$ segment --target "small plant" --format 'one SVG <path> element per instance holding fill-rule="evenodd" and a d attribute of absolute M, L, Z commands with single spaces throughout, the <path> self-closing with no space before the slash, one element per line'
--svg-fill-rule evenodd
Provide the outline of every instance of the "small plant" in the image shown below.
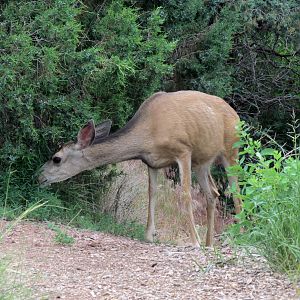
<path fill-rule="evenodd" d="M 54 240 L 57 244 L 66 245 L 72 245 L 75 241 L 75 239 L 60 228 L 52 223 L 48 223 L 48 227 L 56 233 L 55 238 L 54 236 Z"/>
<path fill-rule="evenodd" d="M 250 128 L 241 123 L 241 141 L 236 145 L 241 147 L 240 156 L 240 165 L 230 168 L 232 174 L 238 175 L 242 189 L 238 196 L 243 200 L 243 211 L 236 217 L 241 221 L 230 228 L 230 232 L 235 242 L 241 245 L 254 246 L 268 261 L 273 267 L 279 270 L 300 275 L 300 181 L 299 136 L 297 132 L 299 125 L 298 121 L 294 121 L 292 132 L 293 151 L 286 152 L 282 147 L 278 150 L 276 145 L 272 148 L 263 148 L 261 141 L 255 140 L 251 137 L 249 132 Z"/>

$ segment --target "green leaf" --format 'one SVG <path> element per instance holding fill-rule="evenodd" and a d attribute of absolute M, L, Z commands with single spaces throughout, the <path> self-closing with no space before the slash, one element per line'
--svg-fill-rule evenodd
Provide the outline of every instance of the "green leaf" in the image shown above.
<path fill-rule="evenodd" d="M 277 151 L 275 149 L 269 148 L 264 148 L 264 149 L 260 151 L 260 154 L 263 156 L 267 156 L 274 155 Z"/>

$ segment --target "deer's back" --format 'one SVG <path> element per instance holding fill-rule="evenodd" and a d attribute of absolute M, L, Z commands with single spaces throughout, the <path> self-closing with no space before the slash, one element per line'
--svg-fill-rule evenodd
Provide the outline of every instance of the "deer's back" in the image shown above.
<path fill-rule="evenodd" d="M 200 164 L 213 159 L 219 154 L 232 148 L 232 145 L 237 139 L 235 127 L 239 119 L 238 115 L 225 101 L 218 97 L 194 91 L 182 91 L 171 93 L 157 93 L 144 102 L 137 113 L 139 122 L 143 124 L 140 128 L 145 147 L 151 155 L 148 158 L 152 163 L 154 167 L 162 167 L 174 162 L 183 152 L 190 151 L 192 154 L 192 160 L 194 164 Z"/>

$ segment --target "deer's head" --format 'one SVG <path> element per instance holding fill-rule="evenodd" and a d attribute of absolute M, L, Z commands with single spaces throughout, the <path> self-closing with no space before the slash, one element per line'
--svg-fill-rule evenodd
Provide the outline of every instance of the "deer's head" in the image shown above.
<path fill-rule="evenodd" d="M 53 183 L 63 181 L 85 170 L 93 168 L 89 160 L 85 157 L 84 153 L 84 149 L 92 145 L 95 139 L 102 138 L 108 136 L 111 126 L 111 121 L 107 120 L 95 127 L 93 120 L 90 120 L 78 133 L 76 142 L 70 142 L 64 145 L 59 151 L 54 154 L 50 160 L 43 165 L 40 171 L 39 182 L 42 186 L 47 186 Z"/>

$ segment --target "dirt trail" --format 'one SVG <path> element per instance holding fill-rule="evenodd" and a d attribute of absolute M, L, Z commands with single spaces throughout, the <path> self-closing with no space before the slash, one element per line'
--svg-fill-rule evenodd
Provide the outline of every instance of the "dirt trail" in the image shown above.
<path fill-rule="evenodd" d="M 206 251 L 183 247 L 149 244 L 120 237 L 85 230 L 67 229 L 68 233 L 75 238 L 75 243 L 71 246 L 56 245 L 54 239 L 54 232 L 48 228 L 46 224 L 41 223 L 21 222 L 0 244 L 0 254 L 2 258 L 5 254 L 10 257 L 9 272 L 16 274 L 23 284 L 31 289 L 32 299 L 68 299 L 72 300 L 99 299 L 176 299 L 180 300 L 187 299 L 300 299 L 296 296 L 297 288 L 281 275 L 272 272 L 260 257 L 235 256 L 228 247 L 223 247 L 219 254 L 210 254 Z M 7 222 L 1 222 L 0 228 L 4 226 Z"/>

